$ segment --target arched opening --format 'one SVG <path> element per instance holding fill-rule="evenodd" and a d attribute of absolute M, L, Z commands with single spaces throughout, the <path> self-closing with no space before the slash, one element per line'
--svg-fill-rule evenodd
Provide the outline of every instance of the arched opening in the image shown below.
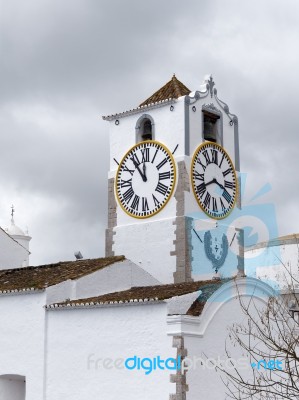
<path fill-rule="evenodd" d="M 145 119 L 143 124 L 143 128 L 142 131 L 141 136 L 143 140 L 152 140 L 152 125 L 150 120 L 149 119 Z"/>
<path fill-rule="evenodd" d="M 218 129 L 219 131 L 218 123 L 220 116 L 204 111 L 203 112 L 203 134 L 204 140 L 205 140 L 213 142 L 217 142 L 217 140 L 219 136 Z"/>
<path fill-rule="evenodd" d="M 0 399 L 3 400 L 25 400 L 26 394 L 26 380 L 24 376 L 18 375 L 1 375 L 0 378 Z"/>
<path fill-rule="evenodd" d="M 149 115 L 145 114 L 138 119 L 136 126 L 136 143 L 143 141 L 150 140 L 154 140 L 154 124 L 153 119 Z"/>

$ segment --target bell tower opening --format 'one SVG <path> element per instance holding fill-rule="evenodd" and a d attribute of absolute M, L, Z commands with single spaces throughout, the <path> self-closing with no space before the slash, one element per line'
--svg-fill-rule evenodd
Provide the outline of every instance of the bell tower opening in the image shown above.
<path fill-rule="evenodd" d="M 26 379 L 24 376 L 16 375 L 3 375 L 1 376 L 0 377 L 0 396 L 1 400 L 25 400 L 26 394 Z"/>
<path fill-rule="evenodd" d="M 152 140 L 152 125 L 150 120 L 146 119 L 143 124 L 143 131 L 141 136 L 143 140 Z"/>
<path fill-rule="evenodd" d="M 217 143 L 217 138 L 219 137 L 218 130 L 218 121 L 221 117 L 217 115 L 206 111 L 203 111 L 203 136 L 204 140 L 205 140 Z"/>
<path fill-rule="evenodd" d="M 137 121 L 136 128 L 136 143 L 138 143 L 142 141 L 150 140 L 154 140 L 154 123 L 153 119 L 149 115 L 145 114 Z"/>

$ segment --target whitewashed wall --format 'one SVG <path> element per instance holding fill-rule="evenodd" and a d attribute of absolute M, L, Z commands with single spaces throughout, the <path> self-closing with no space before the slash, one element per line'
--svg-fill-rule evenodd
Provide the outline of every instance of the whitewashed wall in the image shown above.
<path fill-rule="evenodd" d="M 176 316 L 172 316 L 168 317 L 169 334 L 174 335 L 183 335 L 188 358 L 195 359 L 197 358 L 218 360 L 218 356 L 223 360 L 227 359 L 225 352 L 226 343 L 232 357 L 245 365 L 244 373 L 250 376 L 252 369 L 249 359 L 246 361 L 246 355 L 240 348 L 231 346 L 228 337 L 228 327 L 235 323 L 241 322 L 246 323 L 246 320 L 241 310 L 239 301 L 236 297 L 235 283 L 233 281 L 222 286 L 209 300 L 205 307 L 201 316 L 197 317 L 184 316 L 180 317 Z M 226 388 L 221 380 L 219 371 L 217 372 L 212 368 L 207 367 L 198 362 L 196 368 L 190 369 L 187 373 L 187 383 L 189 387 L 187 394 L 187 400 L 221 400 L 225 399 Z M 240 293 L 248 298 L 253 292 L 257 308 L 265 306 L 268 296 L 274 293 L 269 286 L 257 280 L 249 278 L 250 279 L 240 279 L 238 285 Z"/>
<path fill-rule="evenodd" d="M 29 252 L 15 240 L 12 238 L 0 228 L 0 269 L 17 268 L 23 267 L 28 265 L 29 259 Z"/>
<path fill-rule="evenodd" d="M 245 251 L 245 270 L 247 275 L 260 279 L 268 283 L 273 287 L 283 289 L 287 287 L 291 282 L 291 277 L 292 275 L 294 285 L 298 287 L 299 285 L 299 249 L 297 243 L 289 243 L 286 241 L 277 240 L 281 245 L 272 245 Z"/>
<path fill-rule="evenodd" d="M 154 119 L 155 140 L 159 141 L 168 147 L 170 151 L 174 150 L 177 144 L 179 144 L 178 148 L 175 154 L 176 157 L 184 155 L 184 97 L 180 98 L 173 104 L 174 110 L 170 112 L 170 104 L 157 108 L 140 110 L 140 112 L 132 115 L 129 115 L 119 119 L 119 125 L 115 125 L 115 120 L 109 122 L 110 150 L 110 170 L 109 177 L 114 177 L 117 169 L 117 165 L 113 159 L 120 161 L 129 149 L 136 144 L 136 136 L 135 129 L 138 119 L 145 114 L 149 115 Z"/>
<path fill-rule="evenodd" d="M 173 274 L 176 269 L 176 258 L 170 256 L 170 252 L 175 249 L 173 242 L 175 239 L 175 231 L 174 218 L 167 219 L 163 219 L 158 222 L 146 220 L 141 223 L 124 226 L 115 228 L 115 233 L 113 240 L 115 241 L 114 250 L 115 254 L 123 254 L 158 280 L 163 283 L 173 283 Z M 165 213 L 167 208 L 169 208 L 165 206 Z M 164 213 L 163 209 L 160 214 Z"/>
<path fill-rule="evenodd" d="M 43 307 L 45 303 L 45 292 L 40 293 L 16 295 L 0 295 L 0 313 L 1 317 L 0 340 L 0 377 L 4 375 L 19 375 L 26 377 L 26 400 L 39 400 L 43 399 L 44 345 L 45 316 L 45 311 Z"/>
<path fill-rule="evenodd" d="M 164 358 L 177 356 L 172 346 L 171 338 L 166 335 L 166 302 L 154 305 L 112 306 L 105 308 L 77 309 L 47 312 L 48 326 L 48 338 L 47 342 L 48 362 L 46 379 L 47 383 L 46 400 L 56 400 L 60 398 L 76 400 L 95 399 L 124 399 L 137 400 L 168 399 L 170 394 L 175 390 L 175 385 L 169 382 L 169 370 L 161 371 L 154 371 L 147 376 L 142 370 L 132 371 L 125 369 L 104 369 L 98 360 L 98 368 L 92 360 L 88 364 L 88 359 L 93 360 L 123 358 L 131 357 L 135 355 L 139 357 L 154 357 L 159 355 Z"/>
<path fill-rule="evenodd" d="M 67 299 L 75 299 L 86 298 L 95 296 L 99 296 L 106 293 L 110 293 L 127 290 L 135 286 L 148 286 L 161 284 L 160 282 L 148 273 L 133 263 L 129 260 L 125 260 L 94 272 L 76 280 L 68 280 L 53 286 L 47 288 L 46 293 L 47 297 L 46 302 L 47 305 L 57 302 L 61 302 Z"/>

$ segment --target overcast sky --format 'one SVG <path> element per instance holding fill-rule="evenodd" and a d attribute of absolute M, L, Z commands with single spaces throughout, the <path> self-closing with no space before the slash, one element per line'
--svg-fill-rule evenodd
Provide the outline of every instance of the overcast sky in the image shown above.
<path fill-rule="evenodd" d="M 190 90 L 197 90 L 206 74 L 212 73 L 220 97 L 239 118 L 240 132 L 241 170 L 248 173 L 248 190 L 251 196 L 267 183 L 273 188 L 266 196 L 267 200 L 275 204 L 280 235 L 299 231 L 298 199 L 299 195 L 298 175 L 299 117 L 298 104 L 299 82 L 299 2 L 295 0 L 187 0 L 116 1 L 110 0 L 0 0 L 0 226 L 9 226 L 11 203 L 16 207 L 15 220 L 20 227 L 29 229 L 31 237 L 31 264 L 35 265 L 62 260 L 73 259 L 73 251 L 80 250 L 86 258 L 104 256 L 104 231 L 106 223 L 106 188 L 108 165 L 108 125 L 100 116 L 133 108 L 167 82 L 174 73 Z"/>

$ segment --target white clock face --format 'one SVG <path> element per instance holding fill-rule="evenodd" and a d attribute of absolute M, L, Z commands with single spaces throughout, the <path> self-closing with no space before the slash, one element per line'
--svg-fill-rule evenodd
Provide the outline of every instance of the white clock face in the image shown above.
<path fill-rule="evenodd" d="M 204 212 L 211 217 L 217 219 L 225 218 L 232 210 L 235 204 L 237 196 L 237 180 L 233 164 L 229 156 L 221 146 L 212 142 L 203 142 L 196 150 L 193 156 L 191 170 L 193 191 L 198 203 Z"/>
<path fill-rule="evenodd" d="M 125 212 L 130 215 L 137 218 L 147 218 L 157 213 L 166 205 L 172 194 L 175 183 L 175 163 L 169 150 L 162 144 L 156 141 L 146 141 L 137 144 L 126 153 L 119 166 L 116 177 L 116 195 L 119 203 Z"/>

